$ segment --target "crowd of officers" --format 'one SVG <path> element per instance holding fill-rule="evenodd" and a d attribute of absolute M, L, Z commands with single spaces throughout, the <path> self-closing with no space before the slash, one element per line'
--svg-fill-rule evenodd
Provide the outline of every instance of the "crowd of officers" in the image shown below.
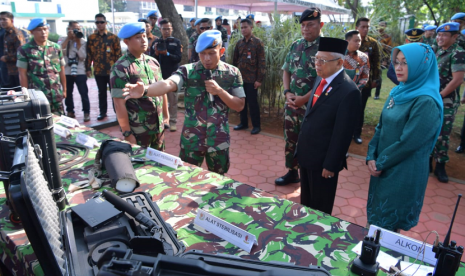
<path fill-rule="evenodd" d="M 59 45 L 48 40 L 49 29 L 45 19 L 41 18 L 32 19 L 28 27 L 33 37 L 27 43 L 23 33 L 14 27 L 14 16 L 8 12 L 0 12 L 0 21 L 5 33 L 3 39 L 4 53 L 0 60 L 7 65 L 10 86 L 23 86 L 43 91 L 49 100 L 52 112 L 74 117 L 73 88 L 75 83 L 81 96 L 84 121 L 90 121 L 87 79 L 94 75 L 98 89 L 100 114 L 96 119 L 101 120 L 107 116 L 107 86 L 110 87 L 113 104 L 122 133 L 126 140 L 147 147 L 164 150 L 164 130 L 176 131 L 177 105 L 177 92 L 184 89 L 185 119 L 181 135 L 181 159 L 200 166 L 205 158 L 209 170 L 223 174 L 229 169 L 229 141 L 228 108 L 240 111 L 240 123 L 233 130 L 248 129 L 248 112 L 251 117 L 252 127 L 251 134 L 260 133 L 260 110 L 258 102 L 258 91 L 266 73 L 264 44 L 252 34 L 256 23 L 252 14 L 238 21 L 235 33 L 239 27 L 242 37 L 235 46 L 232 66 L 224 62 L 224 55 L 228 40 L 228 34 L 221 17 L 217 17 L 214 23 L 208 18 L 190 19 L 190 26 L 186 31 L 189 36 L 188 56 L 190 64 L 179 66 L 183 49 L 179 39 L 172 37 L 173 26 L 169 18 L 159 20 L 157 11 L 150 11 L 147 18 L 125 25 L 116 36 L 106 29 L 107 20 L 102 13 L 95 16 L 96 31 L 84 40 L 78 21 L 69 22 L 67 35 Z M 294 154 L 312 88 L 316 79 L 315 58 L 324 24 L 321 20 L 321 12 L 317 7 L 305 10 L 306 17 L 300 20 L 302 37 L 292 44 L 283 64 L 283 92 L 286 99 L 284 125 L 286 174 L 275 181 L 275 185 L 285 185 L 300 181 L 298 172 L 299 166 Z M 465 103 L 465 98 L 460 99 L 459 90 L 464 78 L 465 68 L 465 13 L 458 13 L 452 17 L 450 22 L 438 27 L 428 25 L 421 29 L 407 30 L 407 43 L 420 42 L 430 44 L 436 52 L 441 82 L 440 92 L 444 102 L 444 121 L 442 130 L 432 156 L 436 163 L 435 173 L 441 182 L 448 182 L 445 166 L 448 159 L 449 138 L 455 115 L 460 102 Z M 362 144 L 361 136 L 366 104 L 373 88 L 380 88 L 382 63 L 381 52 L 389 48 L 391 37 L 383 31 L 386 26 L 385 21 L 380 24 L 380 37 L 376 39 L 367 35 L 371 24 L 369 18 L 358 18 L 355 29 L 344 33 L 348 44 L 343 66 L 348 76 L 354 81 L 361 93 L 362 112 L 353 135 L 355 143 Z M 141 91 L 143 96 L 138 99 L 128 99 L 128 90 Z M 465 135 L 462 129 L 462 143 L 456 152 L 463 152 L 465 147 Z M 120 44 L 120 38 L 129 48 L 123 56 Z M 62 101 L 65 97 L 66 114 Z"/>

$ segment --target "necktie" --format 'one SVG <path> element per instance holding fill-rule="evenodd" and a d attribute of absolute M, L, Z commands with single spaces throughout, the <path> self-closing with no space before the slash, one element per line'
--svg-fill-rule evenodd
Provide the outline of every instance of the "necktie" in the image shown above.
<path fill-rule="evenodd" d="M 316 90 L 313 97 L 312 106 L 314 105 L 320 96 L 322 94 L 323 90 L 324 87 L 327 83 L 325 79 L 322 79 L 322 80 Z"/>

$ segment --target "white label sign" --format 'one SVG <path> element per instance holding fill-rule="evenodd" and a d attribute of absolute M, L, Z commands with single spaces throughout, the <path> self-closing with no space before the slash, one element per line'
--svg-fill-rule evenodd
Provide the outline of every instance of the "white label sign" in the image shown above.
<path fill-rule="evenodd" d="M 70 127 L 74 128 L 75 126 L 79 127 L 80 126 L 79 122 L 75 119 L 62 115 L 61 114 L 60 123 L 61 123 L 69 127 Z"/>
<path fill-rule="evenodd" d="M 250 253 L 251 249 L 254 244 L 257 244 L 256 237 L 248 232 L 223 220 L 200 209 L 197 210 L 197 215 L 194 221 L 194 224 L 203 228 L 214 234 L 219 237 L 229 242 Z"/>
<path fill-rule="evenodd" d="M 156 150 L 152 148 L 148 147 L 146 153 L 146 158 L 159 163 L 170 167 L 176 169 L 179 167 L 177 166 L 182 166 L 182 160 L 178 157 Z"/>
<path fill-rule="evenodd" d="M 82 133 L 78 133 L 75 141 L 81 144 L 90 149 L 93 149 L 95 145 L 96 146 L 98 145 L 98 141 L 94 138 L 89 136 Z"/>
<path fill-rule="evenodd" d="M 424 246 L 422 246 L 423 243 L 419 241 L 405 236 L 397 233 L 392 232 L 376 226 L 371 224 L 368 235 L 372 237 L 376 229 L 381 229 L 380 243 L 382 246 L 395 251 L 414 258 L 418 257 L 421 260 L 423 257 L 423 251 L 424 253 L 424 257 L 423 261 L 431 265 L 435 265 L 437 261 L 435 254 L 432 250 L 432 245 L 427 244 Z M 418 255 L 419 251 L 421 253 Z"/>
<path fill-rule="evenodd" d="M 72 136 L 71 132 L 67 129 L 61 126 L 62 125 L 55 124 L 54 127 L 54 133 L 64 138 L 68 138 Z"/>

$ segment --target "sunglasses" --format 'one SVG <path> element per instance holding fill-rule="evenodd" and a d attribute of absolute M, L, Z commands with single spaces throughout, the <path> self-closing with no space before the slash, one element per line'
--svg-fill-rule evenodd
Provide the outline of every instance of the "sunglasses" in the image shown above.
<path fill-rule="evenodd" d="M 103 24 L 107 22 L 104 21 L 95 21 L 96 24 Z"/>
<path fill-rule="evenodd" d="M 198 29 L 203 30 L 208 30 L 211 28 L 209 27 L 201 27 Z"/>

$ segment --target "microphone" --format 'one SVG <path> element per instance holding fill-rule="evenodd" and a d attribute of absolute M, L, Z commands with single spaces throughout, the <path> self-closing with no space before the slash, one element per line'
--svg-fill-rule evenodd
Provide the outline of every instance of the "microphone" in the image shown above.
<path fill-rule="evenodd" d="M 212 71 L 210 70 L 206 70 L 206 80 L 210 80 L 214 79 L 212 77 Z M 214 95 L 213 95 L 208 92 L 207 92 L 209 96 L 210 101 L 213 102 L 214 102 Z"/>
<path fill-rule="evenodd" d="M 150 217 L 145 214 L 140 210 L 130 204 L 118 196 L 106 190 L 105 189 L 102 193 L 106 200 L 112 204 L 113 204 L 115 208 L 123 212 L 125 212 L 132 216 L 136 221 L 145 226 L 149 229 L 149 231 L 153 233 L 157 230 L 158 226 Z"/>

